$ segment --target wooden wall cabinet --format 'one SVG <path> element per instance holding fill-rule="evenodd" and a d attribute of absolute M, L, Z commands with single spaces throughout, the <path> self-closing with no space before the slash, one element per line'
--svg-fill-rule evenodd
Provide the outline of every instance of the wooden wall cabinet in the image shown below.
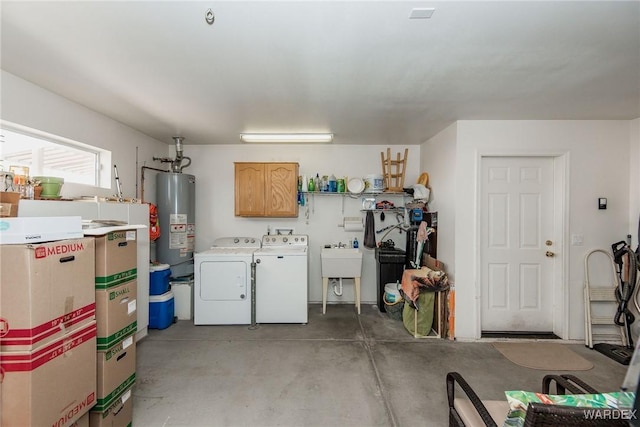
<path fill-rule="evenodd" d="M 284 162 L 278 163 L 235 162 L 235 216 L 250 217 L 298 217 L 297 191 L 299 165 L 295 163 Z"/>

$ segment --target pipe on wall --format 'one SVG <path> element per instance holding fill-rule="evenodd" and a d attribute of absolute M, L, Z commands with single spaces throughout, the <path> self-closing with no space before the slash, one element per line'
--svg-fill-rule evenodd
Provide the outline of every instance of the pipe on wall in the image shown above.
<path fill-rule="evenodd" d="M 144 196 L 144 173 L 145 169 L 154 170 L 154 171 L 163 172 L 168 172 L 170 171 L 166 170 L 145 166 L 141 166 L 141 184 L 140 182 L 141 189 L 141 198 L 140 196 L 141 203 L 145 203 Z"/>

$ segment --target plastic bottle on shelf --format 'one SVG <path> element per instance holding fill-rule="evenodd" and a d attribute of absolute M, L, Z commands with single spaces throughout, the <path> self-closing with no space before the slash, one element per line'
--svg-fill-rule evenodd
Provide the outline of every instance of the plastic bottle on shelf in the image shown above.
<path fill-rule="evenodd" d="M 336 177 L 332 174 L 329 178 L 328 184 L 329 192 L 337 192 L 337 184 Z"/>
<path fill-rule="evenodd" d="M 315 191 L 315 179 L 312 177 L 313 178 L 309 179 L 308 186 L 308 191 L 311 192 Z"/>
<path fill-rule="evenodd" d="M 353 248 L 359 248 L 359 243 L 357 237 L 355 237 L 353 241 Z"/>

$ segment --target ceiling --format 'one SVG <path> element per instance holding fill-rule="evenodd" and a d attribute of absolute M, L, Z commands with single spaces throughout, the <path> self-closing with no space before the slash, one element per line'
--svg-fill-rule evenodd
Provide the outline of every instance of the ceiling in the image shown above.
<path fill-rule="evenodd" d="M 169 144 L 173 135 L 185 136 L 185 144 L 240 144 L 239 132 L 334 132 L 336 144 L 420 144 L 457 120 L 633 119 L 640 117 L 640 1 L 472 1 L 468 2 L 362 1 L 262 1 L 18 2 L 1 1 L 1 68 Z M 412 8 L 435 7 L 431 19 L 408 19 Z M 205 12 L 210 8 L 216 16 L 213 26 L 205 23 Z"/>

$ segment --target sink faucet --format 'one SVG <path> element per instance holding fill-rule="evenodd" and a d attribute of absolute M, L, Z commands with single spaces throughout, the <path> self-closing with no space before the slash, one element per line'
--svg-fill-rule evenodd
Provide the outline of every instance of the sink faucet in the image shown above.
<path fill-rule="evenodd" d="M 341 242 L 338 243 L 338 248 L 346 248 L 346 244 L 345 244 Z"/>

